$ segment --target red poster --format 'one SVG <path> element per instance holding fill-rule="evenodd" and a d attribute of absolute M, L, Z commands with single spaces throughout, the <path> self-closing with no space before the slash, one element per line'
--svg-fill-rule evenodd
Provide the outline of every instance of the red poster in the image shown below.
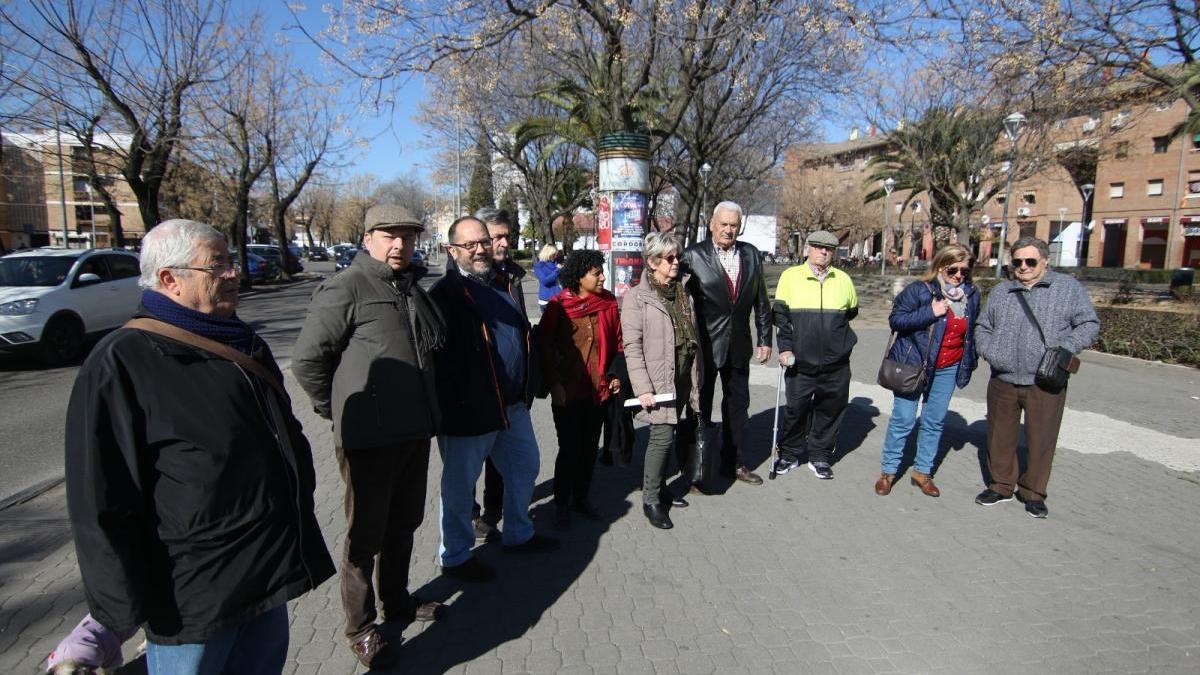
<path fill-rule="evenodd" d="M 612 236 L 612 217 L 610 197 L 606 194 L 602 194 L 598 196 L 597 211 L 597 249 L 601 251 L 607 251 L 611 250 Z"/>

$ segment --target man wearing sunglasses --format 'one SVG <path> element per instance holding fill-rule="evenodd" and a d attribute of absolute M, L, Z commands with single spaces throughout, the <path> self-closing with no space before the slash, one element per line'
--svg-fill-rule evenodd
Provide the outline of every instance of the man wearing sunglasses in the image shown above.
<path fill-rule="evenodd" d="M 375 571 L 378 566 L 378 598 L 384 622 L 434 621 L 442 606 L 414 598 L 408 593 L 409 569 L 415 531 L 423 522 L 430 447 L 439 422 L 434 379 L 434 351 L 445 341 L 445 323 L 429 295 L 419 284 L 427 269 L 410 263 L 417 239 L 424 226 L 420 219 L 399 205 L 381 204 L 367 210 L 361 254 L 354 257 L 351 267 L 323 282 L 313 294 L 304 325 L 293 350 L 293 371 L 319 415 L 333 422 L 335 450 L 345 487 L 345 511 L 348 524 L 341 566 L 341 595 L 347 623 L 345 634 L 355 657 L 367 668 L 388 667 L 398 655 L 376 623 Z"/>
<path fill-rule="evenodd" d="M 528 512 L 541 463 L 529 411 L 533 396 L 530 374 L 530 326 L 515 295 L 519 288 L 495 263 L 493 241 L 484 223 L 473 217 L 458 218 L 447 232 L 451 257 L 444 276 L 430 290 L 448 324 L 446 344 L 436 353 L 437 392 L 444 423 L 437 441 L 443 464 L 440 499 L 441 529 L 439 560 L 444 575 L 464 582 L 486 582 L 495 577 L 494 569 L 474 557 L 471 550 L 477 540 L 472 518 L 474 488 L 487 458 L 491 458 L 504 482 L 501 542 L 506 553 L 535 553 L 557 549 L 558 541 L 536 533 Z"/>
<path fill-rule="evenodd" d="M 1047 486 L 1066 398 L 1066 387 L 1053 393 L 1034 383 L 1038 365 L 1047 347 L 1063 347 L 1076 355 L 1091 344 L 1098 334 L 1100 323 L 1086 289 L 1073 277 L 1048 270 L 1049 246 L 1035 237 L 1021 237 L 1011 247 L 1013 279 L 1002 282 L 992 289 L 975 330 L 977 353 L 990 364 L 992 370 L 987 392 L 988 442 L 988 470 L 992 483 L 975 498 L 978 505 L 989 506 L 1012 500 L 1015 493 L 1025 505 L 1025 511 L 1035 518 L 1046 518 Z M 1024 471 L 1020 471 L 1016 453 L 1023 412 L 1029 460 Z M 1039 324 L 1045 341 L 1027 315 L 1019 299 L 1023 295 Z"/>
<path fill-rule="evenodd" d="M 683 254 L 682 267 L 690 274 L 687 289 L 694 301 L 702 357 L 700 400 L 702 423 L 711 424 L 713 399 L 716 381 L 720 379 L 723 397 L 721 414 L 722 418 L 721 468 L 723 474 L 752 485 L 762 485 L 762 479 L 744 464 L 743 441 L 749 406 L 749 363 L 752 357 L 762 364 L 770 357 L 772 336 L 771 317 L 760 253 L 753 245 L 737 240 L 743 217 L 742 207 L 731 201 L 723 201 L 715 207 L 710 223 L 711 237 L 688 248 Z M 753 310 L 757 340 L 751 338 L 750 315 Z"/>

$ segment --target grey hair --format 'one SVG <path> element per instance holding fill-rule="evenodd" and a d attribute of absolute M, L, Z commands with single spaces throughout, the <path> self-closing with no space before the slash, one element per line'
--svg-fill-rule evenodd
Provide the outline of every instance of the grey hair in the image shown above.
<path fill-rule="evenodd" d="M 1026 236 L 1018 238 L 1009 249 L 1010 260 L 1014 251 L 1022 248 L 1033 247 L 1037 249 L 1041 258 L 1047 260 L 1050 256 L 1050 252 L 1048 244 L 1039 238 L 1032 236 Z"/>
<path fill-rule="evenodd" d="M 491 223 L 503 223 L 511 227 L 512 223 L 509 212 L 505 209 L 501 209 L 490 207 L 484 207 L 479 209 L 474 213 L 474 217 L 485 225 Z"/>
<path fill-rule="evenodd" d="M 207 224 L 196 221 L 181 219 L 172 219 L 161 223 L 146 233 L 142 240 L 142 246 L 140 254 L 140 276 L 138 284 L 141 289 L 154 290 L 159 288 L 158 271 L 165 268 L 177 268 L 191 265 L 196 253 L 195 249 L 198 242 L 225 242 L 226 238 L 224 234 Z M 178 271 L 178 276 L 187 276 L 189 270 Z"/>
<path fill-rule="evenodd" d="M 672 233 L 660 232 L 651 232 L 644 236 L 643 255 L 646 260 L 656 259 L 660 259 L 669 254 L 674 253 L 678 254 L 682 249 L 682 243 L 678 237 Z"/>
<path fill-rule="evenodd" d="M 722 201 L 715 206 L 712 215 L 713 219 L 720 210 L 727 210 L 735 212 L 738 214 L 739 219 L 743 218 L 743 210 L 741 206 L 735 202 L 731 201 Z"/>

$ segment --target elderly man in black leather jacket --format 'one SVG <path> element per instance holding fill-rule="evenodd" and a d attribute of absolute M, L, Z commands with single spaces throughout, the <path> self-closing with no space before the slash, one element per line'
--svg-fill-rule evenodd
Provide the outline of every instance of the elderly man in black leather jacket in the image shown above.
<path fill-rule="evenodd" d="M 692 274 L 687 287 L 695 302 L 702 354 L 701 418 L 707 424 L 711 422 L 712 404 L 716 380 L 720 377 L 723 395 L 722 410 L 723 429 L 721 467 L 723 473 L 753 485 L 760 485 L 763 480 L 745 465 L 742 446 L 749 405 L 749 361 L 753 355 L 761 364 L 769 358 L 771 351 L 771 314 L 759 250 L 749 243 L 737 241 L 742 219 L 742 208 L 734 202 L 726 201 L 716 205 L 710 224 L 711 237 L 688 248 L 683 255 L 684 266 Z M 753 309 L 758 341 L 751 341 L 750 314 Z"/>

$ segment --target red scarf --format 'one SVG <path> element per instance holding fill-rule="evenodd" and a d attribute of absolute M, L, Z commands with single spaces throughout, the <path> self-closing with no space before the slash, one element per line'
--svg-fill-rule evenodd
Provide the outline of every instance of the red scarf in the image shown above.
<path fill-rule="evenodd" d="M 582 298 L 569 288 L 565 288 L 553 298 L 543 314 L 542 321 L 547 335 L 554 335 L 561 313 L 553 310 L 552 305 L 558 303 L 568 318 L 575 319 L 594 314 L 597 314 L 597 341 L 599 377 L 601 387 L 597 394 L 601 403 L 609 397 L 607 376 L 615 354 L 623 351 L 623 347 L 617 299 L 608 291 L 603 289 Z"/>

